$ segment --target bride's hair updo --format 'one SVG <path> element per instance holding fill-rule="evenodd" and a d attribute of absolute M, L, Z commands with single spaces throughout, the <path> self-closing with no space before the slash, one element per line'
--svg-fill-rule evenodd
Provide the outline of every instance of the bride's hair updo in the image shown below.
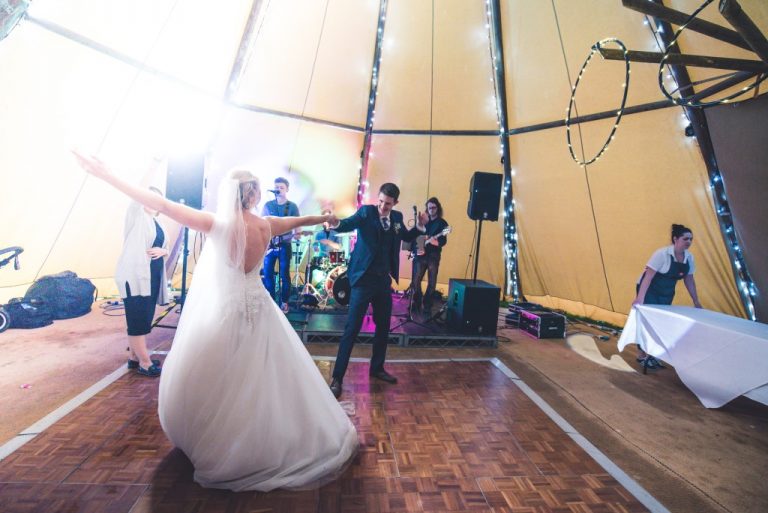
<path fill-rule="evenodd" d="M 260 190 L 260 184 L 259 179 L 248 170 L 240 169 L 233 169 L 228 174 L 228 178 L 237 181 L 239 184 L 239 196 L 242 208 L 246 209 L 251 207 L 254 199 Z"/>

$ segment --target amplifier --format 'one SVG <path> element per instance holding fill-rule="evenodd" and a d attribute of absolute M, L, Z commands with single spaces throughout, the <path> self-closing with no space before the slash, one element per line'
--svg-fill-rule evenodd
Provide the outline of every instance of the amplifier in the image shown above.
<path fill-rule="evenodd" d="M 520 312 L 524 310 L 547 310 L 539 304 L 527 302 L 519 302 L 517 303 L 508 304 L 508 313 L 505 317 L 505 325 L 508 327 L 512 327 L 519 328 Z"/>
<path fill-rule="evenodd" d="M 499 310 L 500 288 L 481 280 L 451 279 L 449 281 L 449 296 L 447 306 L 447 323 L 450 328 L 460 333 L 468 333 L 495 337 Z"/>
<path fill-rule="evenodd" d="M 524 310 L 520 312 L 519 324 L 519 328 L 539 339 L 548 338 L 565 338 L 565 316 L 550 311 L 538 310 Z"/>

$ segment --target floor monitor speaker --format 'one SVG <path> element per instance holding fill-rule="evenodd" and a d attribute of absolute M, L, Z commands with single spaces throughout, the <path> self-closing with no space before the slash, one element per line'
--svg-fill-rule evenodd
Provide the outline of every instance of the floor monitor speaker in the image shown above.
<path fill-rule="evenodd" d="M 457 279 L 449 279 L 449 292 L 447 312 L 447 322 L 450 327 L 462 333 L 469 333 L 478 335 L 495 336 L 497 326 L 499 311 L 500 288 L 481 280 Z"/>

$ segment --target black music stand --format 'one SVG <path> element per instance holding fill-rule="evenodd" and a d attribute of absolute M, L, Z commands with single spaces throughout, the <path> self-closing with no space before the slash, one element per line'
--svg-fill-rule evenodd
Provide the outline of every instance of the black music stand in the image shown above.
<path fill-rule="evenodd" d="M 413 323 L 426 329 L 430 329 L 430 327 L 424 323 L 414 319 L 412 314 L 413 310 L 413 302 L 415 294 L 415 289 L 416 285 L 415 278 L 416 274 L 415 270 L 416 260 L 415 255 L 412 261 L 412 278 L 411 283 L 406 291 L 409 299 L 407 313 L 404 320 L 389 329 L 392 331 L 409 323 Z M 398 317 L 402 317 L 401 313 Z"/>
<path fill-rule="evenodd" d="M 303 297 L 303 287 L 307 282 L 306 278 L 302 277 L 299 269 L 303 255 L 303 252 L 300 251 L 302 240 L 299 238 L 291 241 L 291 245 L 295 243 L 295 251 L 292 247 L 292 254 L 295 273 L 294 274 L 294 283 L 289 283 L 289 285 L 296 294 L 296 300 L 295 304 L 296 310 L 301 308 Z M 309 269 L 309 260 L 305 272 Z M 302 279 L 305 283 L 299 283 Z M 312 256 L 311 255 L 308 255 L 308 259 Z M 305 251 L 309 251 L 308 247 Z"/>

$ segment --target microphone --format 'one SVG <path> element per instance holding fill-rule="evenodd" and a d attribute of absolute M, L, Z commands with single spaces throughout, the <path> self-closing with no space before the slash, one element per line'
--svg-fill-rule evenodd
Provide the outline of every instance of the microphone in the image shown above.
<path fill-rule="evenodd" d="M 20 264 L 18 256 L 18 254 L 14 256 L 14 268 L 15 270 L 19 270 L 20 268 Z"/>
<path fill-rule="evenodd" d="M 268 189 L 267 192 L 270 192 L 274 194 L 279 195 L 281 191 L 273 189 Z"/>

